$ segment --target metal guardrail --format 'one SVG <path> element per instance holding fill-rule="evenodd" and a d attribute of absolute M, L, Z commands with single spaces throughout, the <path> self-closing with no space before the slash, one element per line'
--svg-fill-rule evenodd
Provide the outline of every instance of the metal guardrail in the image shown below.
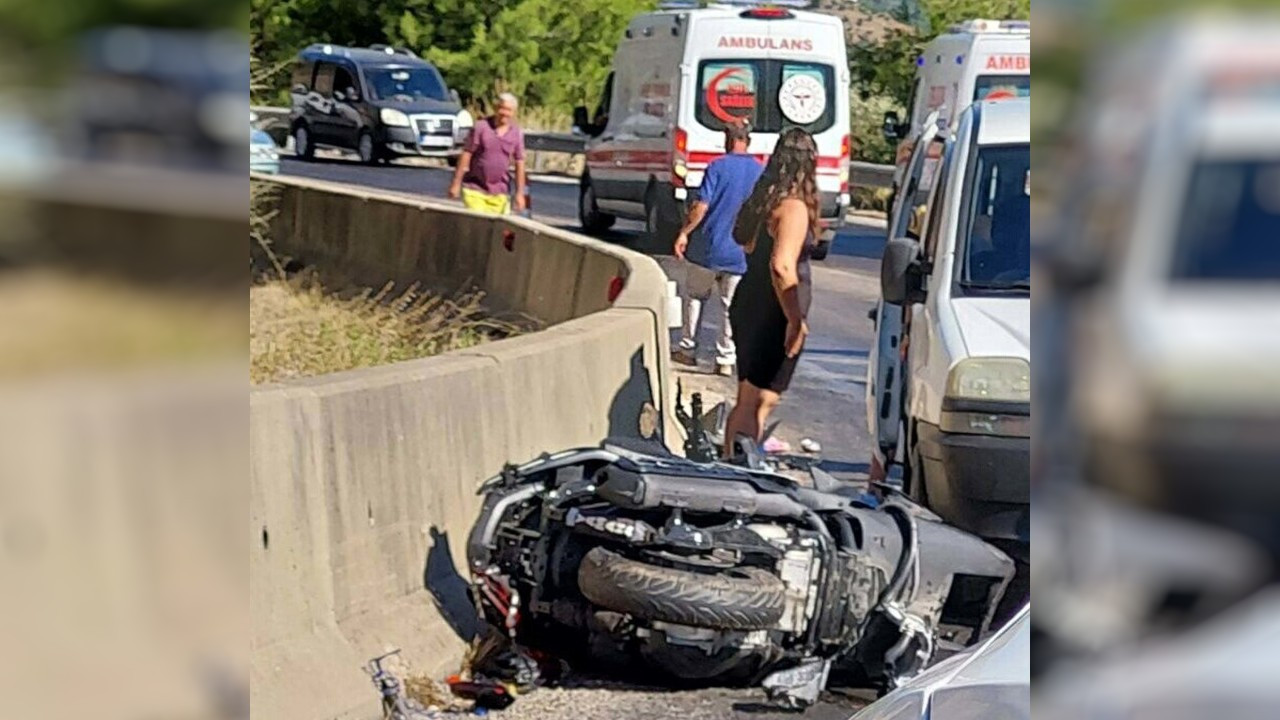
<path fill-rule="evenodd" d="M 573 154 L 581 154 L 585 152 L 586 137 L 569 133 L 525 133 L 526 149 L 545 152 L 559 152 Z M 850 164 L 850 184 L 855 187 L 887 188 L 892 186 L 894 165 L 881 165 L 854 160 Z M 282 133 L 281 137 L 287 134 L 287 122 L 290 110 L 286 108 L 255 106 L 250 109 L 257 114 L 259 125 L 274 135 Z"/>

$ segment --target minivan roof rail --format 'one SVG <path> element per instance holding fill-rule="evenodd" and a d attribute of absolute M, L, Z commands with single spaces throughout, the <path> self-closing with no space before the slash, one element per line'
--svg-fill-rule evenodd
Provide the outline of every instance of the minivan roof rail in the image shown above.
<path fill-rule="evenodd" d="M 407 48 L 394 46 L 386 44 L 373 44 L 368 47 L 372 50 L 385 52 L 389 54 L 399 54 L 411 57 L 418 57 L 416 53 Z"/>
<path fill-rule="evenodd" d="M 658 4 L 658 10 L 680 10 L 721 7 L 755 7 L 764 6 L 785 7 L 797 9 L 807 8 L 812 4 L 810 0 L 664 0 Z"/>

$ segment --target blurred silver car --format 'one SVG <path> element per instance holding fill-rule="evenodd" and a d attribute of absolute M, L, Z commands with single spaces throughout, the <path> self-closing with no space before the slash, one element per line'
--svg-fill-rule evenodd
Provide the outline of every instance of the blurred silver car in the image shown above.
<path fill-rule="evenodd" d="M 263 130 L 250 126 L 249 167 L 250 172 L 277 174 L 280 168 L 279 149 L 269 134 Z"/>
<path fill-rule="evenodd" d="M 982 644 L 952 656 L 928 669 L 853 716 L 852 720 L 1029 720 L 1031 716 L 1029 675 L 1031 643 L 1030 610 L 1029 604 L 1012 618 L 1006 626 Z"/>

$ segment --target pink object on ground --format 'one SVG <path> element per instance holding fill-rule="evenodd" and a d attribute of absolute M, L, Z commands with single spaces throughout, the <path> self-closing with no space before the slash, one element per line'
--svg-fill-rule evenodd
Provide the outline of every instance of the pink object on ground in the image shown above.
<path fill-rule="evenodd" d="M 787 442 L 771 436 L 765 440 L 762 445 L 762 449 L 765 453 L 772 454 L 791 452 L 791 446 Z"/>

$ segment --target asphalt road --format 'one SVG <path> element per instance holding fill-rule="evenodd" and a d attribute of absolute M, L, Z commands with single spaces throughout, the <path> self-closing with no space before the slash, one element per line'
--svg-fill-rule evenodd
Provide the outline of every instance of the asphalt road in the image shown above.
<path fill-rule="evenodd" d="M 822 445 L 822 467 L 845 479 L 865 477 L 871 447 L 865 425 L 865 367 L 874 330 L 867 316 L 877 297 L 879 259 L 884 240 L 883 222 L 872 219 L 856 219 L 838 233 L 827 260 L 813 263 L 814 297 L 809 320 L 811 334 L 790 390 L 785 394 L 775 417 L 778 423 L 774 433 L 798 451 L 801 438 L 812 438 Z M 400 165 L 366 166 L 339 159 L 306 162 L 284 158 L 283 173 L 443 200 L 452 172 L 445 168 Z M 640 717 L 658 701 L 662 706 L 661 716 L 686 715 L 699 718 L 751 718 L 762 720 L 776 716 L 751 702 L 756 690 L 661 693 L 662 701 L 634 691 L 626 693 L 627 717 Z M 531 178 L 534 218 L 576 231 L 577 184 L 570 178 Z M 711 400 L 733 397 L 734 381 L 714 374 L 714 339 L 717 329 L 710 313 L 704 313 L 705 320 L 699 336 L 700 370 L 678 370 L 687 392 L 702 391 Z M 561 692 L 532 695 L 521 703 L 530 714 L 518 713 L 521 717 L 541 717 L 542 710 L 557 716 L 564 703 L 581 708 L 584 719 L 597 716 L 584 710 L 602 695 L 578 690 L 563 698 Z M 830 699 L 795 717 L 828 719 L 845 718 L 861 703 L 847 699 Z M 639 223 L 623 221 L 603 239 L 645 251 L 646 239 Z M 681 263 L 669 255 L 653 253 L 672 279 L 682 280 Z M 606 708 L 600 717 L 618 716 Z M 616 706 L 622 699 L 604 701 Z M 673 331 L 673 346 L 679 336 Z"/>

